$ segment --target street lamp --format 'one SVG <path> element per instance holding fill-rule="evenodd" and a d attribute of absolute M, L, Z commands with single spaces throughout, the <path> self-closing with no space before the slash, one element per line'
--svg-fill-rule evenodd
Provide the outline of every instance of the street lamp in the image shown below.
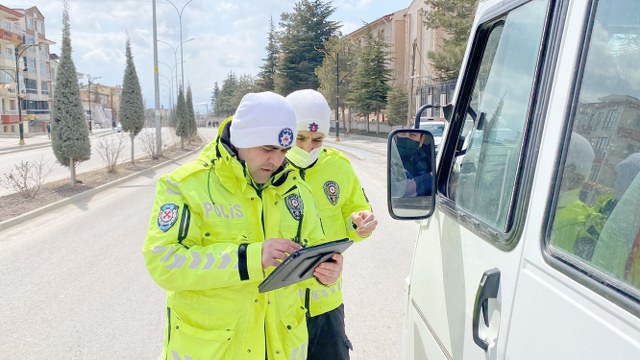
<path fill-rule="evenodd" d="M 180 10 L 179 10 L 173 2 L 169 0 L 165 0 L 173 6 L 178 14 L 179 19 L 180 37 L 180 45 L 184 44 L 183 43 L 182 14 L 187 5 L 193 1 L 194 0 L 190 0 L 185 3 Z M 183 52 L 182 46 L 180 50 L 181 56 L 181 74 L 182 80 L 181 85 L 183 88 L 184 82 L 184 69 L 183 65 L 184 61 Z"/>
<path fill-rule="evenodd" d="M 173 98 L 174 90 L 173 83 L 170 77 L 168 77 L 162 74 L 159 74 L 159 76 L 167 80 L 168 81 L 170 93 L 172 98 Z M 173 99 L 169 104 L 170 107 L 173 108 Z M 165 85 L 167 84 L 162 84 Z"/>
<path fill-rule="evenodd" d="M 179 47 L 181 51 L 182 49 L 182 45 L 187 42 L 189 42 L 195 40 L 195 37 L 190 38 L 190 39 L 183 41 L 175 47 L 173 46 L 169 43 L 165 41 L 158 39 L 157 41 L 165 44 L 170 47 L 174 54 L 175 65 L 176 71 L 175 75 L 176 79 L 176 88 L 179 88 L 178 78 L 177 65 L 178 64 L 177 57 L 177 50 Z M 180 84 L 184 84 L 184 75 L 182 72 L 182 76 Z M 181 67 L 183 64 L 182 62 Z"/>
<path fill-rule="evenodd" d="M 89 116 L 89 132 L 92 133 L 92 117 L 91 98 L 91 86 L 92 82 L 96 80 L 102 78 L 100 77 L 94 77 L 92 78 L 90 74 L 87 75 L 88 83 L 88 96 Z"/>
<path fill-rule="evenodd" d="M 24 136 L 24 127 L 23 123 L 21 107 L 20 88 L 20 84 L 19 75 L 20 71 L 19 64 L 19 59 L 25 51 L 34 46 L 39 45 L 35 43 L 27 46 L 21 51 L 18 50 L 23 44 L 25 46 L 24 39 L 22 43 L 15 47 L 14 51 L 15 59 L 15 76 L 17 91 L 17 102 L 19 122 L 19 145 L 25 145 Z"/>
<path fill-rule="evenodd" d="M 335 47 L 335 56 L 334 56 L 323 49 L 315 49 L 324 53 L 335 62 L 336 68 L 336 85 L 335 89 L 336 95 L 335 120 L 336 118 L 336 141 L 340 141 L 339 134 L 340 129 L 339 118 L 339 85 L 340 81 L 339 74 L 339 54 L 342 49 L 343 45 L 338 43 Z"/>

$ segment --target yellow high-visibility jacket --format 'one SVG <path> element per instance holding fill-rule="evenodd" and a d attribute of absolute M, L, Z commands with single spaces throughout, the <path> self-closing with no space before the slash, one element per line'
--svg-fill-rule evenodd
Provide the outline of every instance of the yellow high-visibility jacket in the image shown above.
<path fill-rule="evenodd" d="M 283 167 L 260 191 L 253 183 L 244 164 L 234 156 L 228 143 L 228 122 L 221 136 L 205 148 L 197 160 L 182 166 L 159 179 L 155 201 L 143 250 L 145 263 L 152 278 L 167 291 L 167 318 L 163 359 L 241 359 L 264 360 L 266 355 L 270 360 L 306 359 L 308 336 L 305 321 L 306 312 L 295 285 L 264 293 L 258 293 L 258 284 L 265 278 L 261 258 L 263 241 L 272 238 L 288 238 L 303 244 L 314 244 L 324 240 L 320 222 L 308 186 L 301 181 L 298 174 Z"/>
<path fill-rule="evenodd" d="M 347 157 L 337 150 L 324 147 L 317 161 L 306 169 L 301 169 L 289 162 L 291 167 L 297 170 L 300 175 L 310 187 L 320 216 L 327 241 L 338 240 L 346 237 L 357 242 L 367 238 L 358 236 L 351 221 L 351 214 L 356 211 L 372 210 L 360 182 Z M 322 288 L 311 287 L 301 291 L 301 295 L 307 299 L 309 308 L 310 316 L 316 316 L 335 309 L 342 304 L 342 276 L 335 284 Z M 308 283 L 299 283 L 303 286 Z"/>

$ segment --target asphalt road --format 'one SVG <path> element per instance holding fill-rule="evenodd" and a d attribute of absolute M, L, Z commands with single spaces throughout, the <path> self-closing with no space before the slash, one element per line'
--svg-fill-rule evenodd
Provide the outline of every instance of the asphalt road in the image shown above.
<path fill-rule="evenodd" d="M 163 292 L 149 277 L 144 266 L 141 251 L 153 201 L 156 177 L 178 165 L 172 164 L 149 176 L 137 178 L 97 194 L 93 198 L 67 205 L 53 212 L 11 228 L 0 234 L 0 292 L 2 296 L 0 336 L 0 358 L 17 359 L 157 359 L 161 350 L 165 309 Z M 353 360 L 399 359 L 404 307 L 404 280 L 409 272 L 411 252 L 418 227 L 412 222 L 400 223 L 387 216 L 386 205 L 384 143 L 344 140 L 338 145 L 344 150 L 351 148 L 354 154 L 347 153 L 360 177 L 380 223 L 378 230 L 370 239 L 351 247 L 345 255 L 344 285 L 347 331 L 354 345 Z"/>

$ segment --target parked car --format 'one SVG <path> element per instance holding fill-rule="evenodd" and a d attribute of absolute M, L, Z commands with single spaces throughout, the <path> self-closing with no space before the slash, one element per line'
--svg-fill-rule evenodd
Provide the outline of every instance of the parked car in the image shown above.
<path fill-rule="evenodd" d="M 119 122 L 116 126 L 116 130 L 117 132 L 121 132 L 123 130 L 122 128 L 122 124 L 120 123 Z"/>
<path fill-rule="evenodd" d="M 429 131 L 434 137 L 434 144 L 437 152 L 439 146 L 447 123 L 443 120 L 436 120 L 429 118 L 421 118 L 421 121 L 419 127 L 421 129 Z"/>

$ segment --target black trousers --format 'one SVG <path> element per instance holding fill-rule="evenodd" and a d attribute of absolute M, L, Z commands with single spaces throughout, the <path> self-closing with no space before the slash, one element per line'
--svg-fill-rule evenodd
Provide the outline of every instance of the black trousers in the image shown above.
<path fill-rule="evenodd" d="M 309 337 L 308 360 L 350 360 L 349 349 L 353 350 L 352 345 L 345 332 L 344 311 L 344 306 L 342 303 L 338 308 L 323 314 L 313 317 L 308 317 L 307 322 Z"/>

